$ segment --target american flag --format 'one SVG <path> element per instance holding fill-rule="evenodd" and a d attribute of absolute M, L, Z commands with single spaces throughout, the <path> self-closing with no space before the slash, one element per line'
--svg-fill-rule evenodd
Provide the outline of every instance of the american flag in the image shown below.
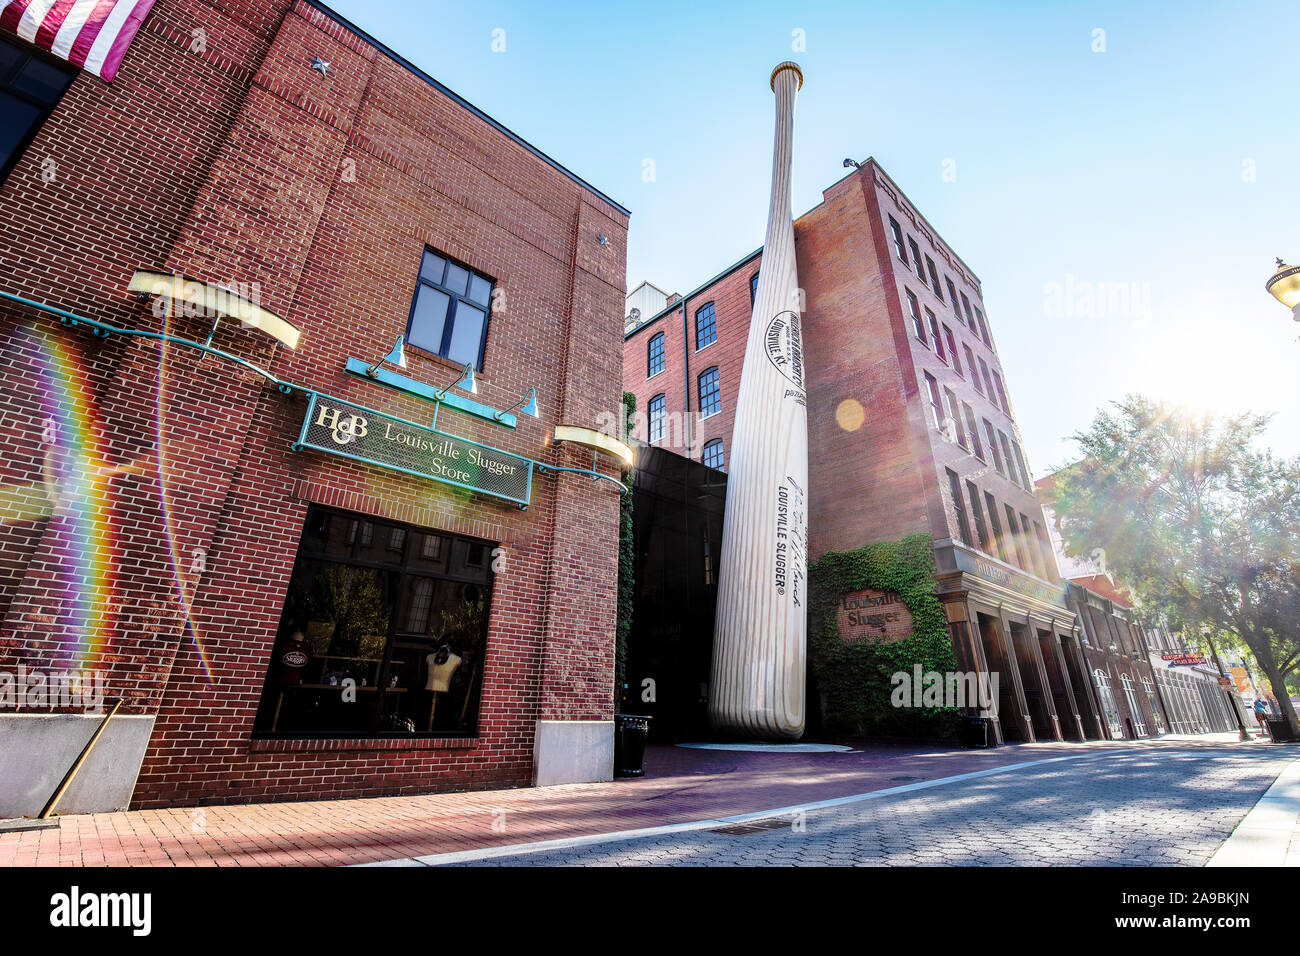
<path fill-rule="evenodd" d="M 113 80 L 131 42 L 153 5 L 155 0 L 0 0 L 0 28 L 14 33 L 44 50 L 90 72 L 106 81 Z"/>

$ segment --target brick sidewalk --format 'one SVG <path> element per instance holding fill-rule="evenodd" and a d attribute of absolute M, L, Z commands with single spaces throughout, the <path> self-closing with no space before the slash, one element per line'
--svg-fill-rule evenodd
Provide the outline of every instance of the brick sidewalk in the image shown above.
<path fill-rule="evenodd" d="M 358 864 L 501 845 L 594 834 L 747 813 L 860 793 L 1021 762 L 1122 746 L 1158 747 L 1162 744 L 1017 744 L 986 751 L 870 745 L 855 753 L 807 754 L 727 752 L 653 746 L 646 754 L 647 778 L 606 783 L 447 794 L 119 812 L 62 817 L 60 829 L 0 833 L 0 866 L 109 865 L 297 866 Z"/>

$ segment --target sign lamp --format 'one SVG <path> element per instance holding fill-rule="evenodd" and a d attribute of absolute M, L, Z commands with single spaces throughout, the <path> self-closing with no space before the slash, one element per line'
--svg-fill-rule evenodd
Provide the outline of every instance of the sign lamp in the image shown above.
<path fill-rule="evenodd" d="M 136 270 L 126 288 L 143 299 L 151 295 L 164 296 L 170 299 L 174 308 L 176 304 L 184 304 L 186 313 L 214 317 L 213 328 L 206 345 L 210 346 L 218 322 L 222 316 L 238 319 L 245 328 L 254 328 L 295 350 L 302 331 L 284 319 L 231 289 L 185 277 L 180 274 L 161 273 L 147 270 Z"/>
<path fill-rule="evenodd" d="M 530 387 L 523 397 L 513 405 L 494 414 L 496 420 L 501 421 L 504 416 L 515 409 L 520 407 L 520 413 L 536 418 L 540 417 L 534 387 Z"/>
<path fill-rule="evenodd" d="M 386 364 L 398 368 L 407 369 L 407 364 L 404 353 L 404 335 L 398 334 L 394 346 L 386 355 L 367 368 L 366 375 L 371 378 L 375 378 L 381 366 Z"/>
<path fill-rule="evenodd" d="M 558 442 L 570 442 L 593 448 L 593 459 L 595 451 L 602 451 L 610 455 L 618 461 L 621 471 L 628 472 L 634 465 L 634 454 L 632 448 L 623 442 L 605 433 L 586 427 L 567 425 L 557 425 L 554 431 L 554 440 Z"/>
<path fill-rule="evenodd" d="M 473 363 L 469 362 L 464 365 L 460 373 L 460 377 L 435 393 L 436 398 L 440 401 L 444 399 L 451 388 L 457 387 L 469 394 L 477 394 L 477 388 L 474 374 Z"/>

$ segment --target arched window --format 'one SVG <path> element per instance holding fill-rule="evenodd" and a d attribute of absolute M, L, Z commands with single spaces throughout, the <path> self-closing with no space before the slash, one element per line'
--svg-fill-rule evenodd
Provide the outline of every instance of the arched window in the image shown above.
<path fill-rule="evenodd" d="M 1098 694 L 1106 717 L 1112 739 L 1122 739 L 1123 731 L 1109 674 L 1101 668 L 1096 668 L 1093 673 L 1097 687 Z"/>
<path fill-rule="evenodd" d="M 664 424 L 666 404 L 666 397 L 662 393 L 652 398 L 648 405 L 648 442 L 653 443 L 662 440 L 664 433 Z"/>
<path fill-rule="evenodd" d="M 725 467 L 723 443 L 722 439 L 712 439 L 704 445 L 702 456 L 702 464 L 720 471 L 725 471 Z"/>
<path fill-rule="evenodd" d="M 651 338 L 648 345 L 647 377 L 651 377 L 663 371 L 665 366 L 664 333 L 660 332 Z"/>
<path fill-rule="evenodd" d="M 714 303 L 710 302 L 698 309 L 695 316 L 696 330 L 696 346 L 698 350 L 710 344 L 716 340 L 716 320 Z"/>
<path fill-rule="evenodd" d="M 721 411 L 718 367 L 712 367 L 701 374 L 699 378 L 699 405 L 701 417 L 706 417 Z"/>
<path fill-rule="evenodd" d="M 1120 676 L 1127 703 L 1132 719 L 1135 735 L 1140 736 L 1145 736 L 1145 727 L 1138 701 L 1136 697 L 1134 685 L 1131 677 L 1125 674 Z"/>

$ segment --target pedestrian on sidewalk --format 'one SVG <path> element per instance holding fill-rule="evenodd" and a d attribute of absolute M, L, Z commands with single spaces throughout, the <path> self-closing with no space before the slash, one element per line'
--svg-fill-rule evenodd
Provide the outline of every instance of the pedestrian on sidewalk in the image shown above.
<path fill-rule="evenodd" d="M 1268 707 L 1263 699 L 1257 697 L 1254 703 L 1253 707 L 1257 723 L 1262 731 L 1265 725 L 1265 717 L 1268 711 Z"/>

